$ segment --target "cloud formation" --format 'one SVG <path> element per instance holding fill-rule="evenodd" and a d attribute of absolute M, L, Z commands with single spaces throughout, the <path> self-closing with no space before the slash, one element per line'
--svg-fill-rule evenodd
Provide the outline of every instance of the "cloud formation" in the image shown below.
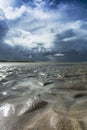
<path fill-rule="evenodd" d="M 79 52 L 85 52 L 83 51 L 87 49 L 87 21 L 86 17 L 87 11 L 86 7 L 85 9 L 83 3 L 82 5 L 80 0 L 78 3 L 75 1 L 68 1 L 64 2 L 64 0 L 60 1 L 54 0 L 18 0 L 20 1 L 14 0 L 10 0 L 6 1 L 0 0 L 0 9 L 1 7 L 0 14 L 0 30 L 1 48 L 3 48 L 3 53 L 1 50 L 1 55 L 2 59 L 7 57 L 10 57 L 10 59 L 16 59 L 18 54 L 19 55 L 18 59 L 22 59 L 26 57 L 26 59 L 28 59 L 27 54 L 29 57 L 30 53 L 30 51 L 28 54 L 28 50 L 37 49 L 41 47 L 44 51 L 48 51 L 49 50 L 54 53 L 63 53 L 73 51 L 73 50 Z M 12 52 L 12 57 L 9 56 Z M 5 56 L 5 52 L 8 56 L 6 54 Z M 16 54 L 15 52 L 16 49 Z"/>
<path fill-rule="evenodd" d="M 75 21 L 77 22 L 73 23 L 74 27 L 73 29 L 73 26 L 69 26 L 71 27 L 67 29 L 60 33 L 56 35 L 55 40 L 55 44 L 54 48 L 56 49 L 57 46 L 57 51 L 59 48 L 59 51 L 64 52 L 70 51 L 71 49 L 71 51 L 74 50 L 79 52 L 79 51 L 83 52 L 81 51 L 87 50 L 87 36 L 86 38 L 87 34 L 86 27 L 87 27 L 87 23 L 82 21 Z M 75 26 L 76 24 L 76 28 Z M 85 29 L 84 27 L 85 25 Z"/>

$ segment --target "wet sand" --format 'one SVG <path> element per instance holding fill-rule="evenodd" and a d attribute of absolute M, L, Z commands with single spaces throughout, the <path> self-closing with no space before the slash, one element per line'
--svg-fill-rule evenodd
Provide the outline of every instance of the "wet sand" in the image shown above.
<path fill-rule="evenodd" d="M 1 63 L 0 66 L 0 130 L 87 130 L 87 63 L 55 63 L 49 62 L 51 63 Z"/>

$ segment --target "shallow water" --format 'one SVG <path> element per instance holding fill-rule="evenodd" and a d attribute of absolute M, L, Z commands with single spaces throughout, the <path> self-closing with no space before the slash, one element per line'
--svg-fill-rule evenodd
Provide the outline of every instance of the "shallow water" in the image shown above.
<path fill-rule="evenodd" d="M 44 108 L 44 106 L 49 107 L 53 107 L 53 110 L 56 111 L 60 110 L 61 107 L 58 107 L 61 105 L 56 105 L 57 102 L 63 102 L 63 104 L 66 104 L 66 108 L 67 110 L 71 109 L 71 106 L 77 102 L 78 103 L 82 101 L 86 101 L 87 95 L 87 64 L 85 63 L 41 63 L 37 62 L 39 63 L 1 63 L 0 66 L 0 115 L 1 115 L 0 119 L 1 121 L 0 126 L 0 130 L 14 130 L 14 127 L 13 129 L 15 123 L 20 117 L 26 113 L 32 113 L 42 108 Z M 16 127 L 15 129 L 26 130 L 28 130 L 22 127 L 24 126 L 18 125 L 17 129 Z M 20 125 L 20 120 L 19 123 Z"/>

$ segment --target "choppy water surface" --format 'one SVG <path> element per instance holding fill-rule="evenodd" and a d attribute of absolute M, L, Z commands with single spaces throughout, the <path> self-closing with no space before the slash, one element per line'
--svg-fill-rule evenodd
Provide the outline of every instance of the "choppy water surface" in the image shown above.
<path fill-rule="evenodd" d="M 0 116 L 1 114 L 0 130 L 24 130 L 28 130 L 27 128 L 25 129 L 19 122 L 18 126 L 14 125 L 17 120 L 23 115 L 27 113 L 31 113 L 39 109 L 50 106 L 56 111 L 60 108 L 59 107 L 56 103 L 60 99 L 59 103 L 61 102 L 65 102 L 66 106 L 69 110 L 72 105 L 77 102 L 77 98 L 79 103 L 81 101 L 86 101 L 87 95 L 86 91 L 87 89 L 87 64 L 75 63 L 74 64 L 66 63 L 59 64 L 59 63 L 9 63 L 1 63 L 0 66 Z"/>

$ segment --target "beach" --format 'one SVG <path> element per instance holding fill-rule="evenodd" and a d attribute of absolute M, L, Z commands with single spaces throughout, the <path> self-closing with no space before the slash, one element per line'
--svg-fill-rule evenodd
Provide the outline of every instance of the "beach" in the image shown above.
<path fill-rule="evenodd" d="M 29 63 L 29 62 L 24 63 L 17 62 L 19 63 L 3 62 L 1 63 L 0 64 L 0 130 L 87 130 L 87 64 L 86 62 L 82 63 L 68 63 L 48 62 L 33 62 Z"/>

